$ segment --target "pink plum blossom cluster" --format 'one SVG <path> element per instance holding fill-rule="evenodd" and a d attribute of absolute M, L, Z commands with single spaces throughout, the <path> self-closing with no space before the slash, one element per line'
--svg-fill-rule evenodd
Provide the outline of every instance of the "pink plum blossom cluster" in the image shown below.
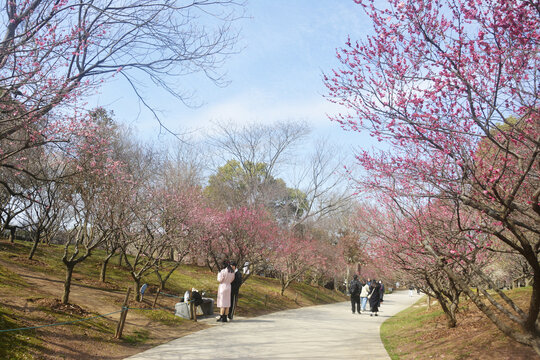
<path fill-rule="evenodd" d="M 465 0 L 406 1 L 391 0 L 384 4 L 369 0 L 358 0 L 359 4 L 372 21 L 373 33 L 360 41 L 349 40 L 336 54 L 342 66 L 323 78 L 329 90 L 329 100 L 349 109 L 331 118 L 347 129 L 368 132 L 385 145 L 378 151 L 361 150 L 355 157 L 367 174 L 358 179 L 359 192 L 377 193 L 376 201 L 387 204 L 391 210 L 383 214 L 394 219 L 384 221 L 377 237 L 381 242 L 373 249 L 379 259 L 393 263 L 395 268 L 410 273 L 434 269 L 449 282 L 444 289 L 457 288 L 468 295 L 499 329 L 517 341 L 533 347 L 540 353 L 540 333 L 536 324 L 540 311 L 540 263 L 538 259 L 540 208 L 539 204 L 540 188 L 538 158 L 540 152 L 538 66 L 540 27 L 538 4 L 533 1 Z M 534 279 L 528 310 L 522 309 L 506 296 L 483 270 L 482 264 L 490 259 L 489 253 L 500 251 L 517 256 L 527 263 L 530 277 Z M 470 290 L 473 285 L 481 289 L 495 288 L 498 300 L 485 291 L 490 306 Z"/>

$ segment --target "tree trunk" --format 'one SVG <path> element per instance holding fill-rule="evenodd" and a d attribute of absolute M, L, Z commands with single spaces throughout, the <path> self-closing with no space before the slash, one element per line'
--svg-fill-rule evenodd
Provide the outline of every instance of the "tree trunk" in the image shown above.
<path fill-rule="evenodd" d="M 14 226 L 12 226 L 9 228 L 10 232 L 10 243 L 12 243 L 13 244 L 15 240 L 16 231 L 16 227 Z"/>
<path fill-rule="evenodd" d="M 106 257 L 103 262 L 101 267 L 100 276 L 100 282 L 105 282 L 107 267 L 109 261 L 113 254 L 110 254 L 112 255 Z"/>
<path fill-rule="evenodd" d="M 468 295 L 471 300 L 476 306 L 482 312 L 494 323 L 496 327 L 506 335 L 520 343 L 530 346 L 540 355 L 540 341 L 538 336 L 536 330 L 532 333 L 523 328 L 523 324 L 508 316 L 488 307 L 478 294 L 475 293 L 465 281 L 455 274 L 452 270 L 448 268 L 444 262 L 439 261 L 439 265 L 464 293 Z M 522 327 L 519 330 L 509 325 L 503 319 L 507 318 Z M 540 286 L 539 284 L 533 282 L 533 292 L 535 291 L 535 287 Z M 431 252 L 434 253 L 433 249 L 427 249 Z M 533 310 L 538 312 L 538 309 Z M 529 310 L 529 317 L 531 312 Z"/>
<path fill-rule="evenodd" d="M 33 245 L 30 252 L 28 259 L 31 261 L 36 251 L 38 244 L 40 240 L 40 231 L 38 231 L 35 235 Z"/>
<path fill-rule="evenodd" d="M 539 356 L 540 354 L 540 338 L 539 340 L 537 336 L 533 342 L 532 341 L 532 346 L 535 351 Z"/>
<path fill-rule="evenodd" d="M 158 269 L 155 270 L 156 276 L 157 276 L 160 283 L 160 287 L 163 291 L 165 288 L 166 283 L 170 277 L 176 270 L 180 265 L 180 262 L 176 262 L 172 269 L 167 272 L 165 276 L 161 276 L 161 274 Z"/>
<path fill-rule="evenodd" d="M 437 298 L 442 308 L 447 319 L 447 326 L 448 328 L 452 328 L 456 327 L 457 323 L 457 321 L 455 311 L 456 309 L 455 304 L 452 303 L 448 304 L 442 296 L 438 296 Z"/>
<path fill-rule="evenodd" d="M 75 264 L 72 264 L 68 263 L 70 264 L 66 264 L 66 276 L 64 286 L 64 292 L 62 298 L 62 303 L 64 304 L 68 304 L 69 300 L 70 289 L 72 277 L 73 272 Z"/>
<path fill-rule="evenodd" d="M 346 293 L 349 293 L 349 285 L 350 273 L 350 269 L 348 265 L 346 267 L 346 282 L 345 280 Z"/>
<path fill-rule="evenodd" d="M 540 287 L 537 285 L 540 284 L 540 271 L 534 271 L 533 283 L 532 292 L 529 305 L 529 311 L 525 320 L 523 327 L 526 331 L 532 334 L 537 333 L 537 323 L 540 311 Z"/>
<path fill-rule="evenodd" d="M 243 276 L 242 283 L 244 283 L 250 278 L 252 273 L 251 272 L 248 274 L 244 274 Z"/>
<path fill-rule="evenodd" d="M 105 282 L 106 274 L 108 263 L 112 257 L 116 254 L 116 249 L 107 255 L 103 262 L 100 273 L 100 280 L 101 282 Z M 122 257 L 121 253 L 120 255 L 120 259 Z"/>
<path fill-rule="evenodd" d="M 140 302 L 141 300 L 140 287 L 141 279 L 136 277 L 134 277 L 134 290 L 135 288 L 134 295 L 135 301 Z"/>
<path fill-rule="evenodd" d="M 283 274 L 282 273 L 279 277 L 281 287 L 280 294 L 282 296 L 284 296 L 285 286 L 285 279 Z"/>
<path fill-rule="evenodd" d="M 155 272 L 156 276 L 157 277 L 160 284 L 160 289 L 164 290 L 165 288 L 165 284 L 168 278 L 169 277 L 162 277 L 159 271 L 160 270 L 156 270 Z"/>

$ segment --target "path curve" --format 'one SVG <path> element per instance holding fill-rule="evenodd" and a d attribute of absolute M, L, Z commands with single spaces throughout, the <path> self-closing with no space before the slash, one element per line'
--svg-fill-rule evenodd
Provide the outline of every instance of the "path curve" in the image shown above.
<path fill-rule="evenodd" d="M 390 359 L 380 339 L 380 326 L 383 321 L 411 305 L 419 299 L 419 295 L 408 297 L 408 291 L 399 291 L 386 295 L 378 317 L 371 317 L 368 312 L 359 315 L 351 313 L 350 303 L 341 303 L 308 307 L 284 311 L 248 319 L 237 319 L 233 322 L 219 325 L 172 341 L 128 358 L 130 360 L 159 360 L 218 359 L 358 359 L 364 357 L 370 359 Z"/>

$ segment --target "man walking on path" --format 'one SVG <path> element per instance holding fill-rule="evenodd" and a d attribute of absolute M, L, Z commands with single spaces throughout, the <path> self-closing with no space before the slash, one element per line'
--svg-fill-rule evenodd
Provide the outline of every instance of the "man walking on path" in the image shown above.
<path fill-rule="evenodd" d="M 239 291 L 240 287 L 242 283 L 242 275 L 238 269 L 237 265 L 235 261 L 231 262 L 231 266 L 233 269 L 235 274 L 235 278 L 231 284 L 231 305 L 228 316 L 229 320 L 232 320 L 235 313 L 238 301 Z"/>
<path fill-rule="evenodd" d="M 246 359 L 351 359 L 390 360 L 380 338 L 380 326 L 383 321 L 400 311 L 412 305 L 418 298 L 408 298 L 407 291 L 397 291 L 386 296 L 384 311 L 379 317 L 364 317 L 361 322 L 357 317 L 352 318 L 343 308 L 344 303 L 314 306 L 278 312 L 250 319 L 239 319 L 227 326 L 215 326 L 183 337 L 133 356 L 129 360 Z M 209 319 L 207 324 L 214 325 L 215 321 Z"/>
<path fill-rule="evenodd" d="M 352 311 L 353 315 L 355 313 L 355 309 L 359 314 L 361 313 L 360 304 L 360 300 L 361 284 L 358 280 L 358 275 L 355 274 L 349 285 L 349 289 L 351 301 Z"/>

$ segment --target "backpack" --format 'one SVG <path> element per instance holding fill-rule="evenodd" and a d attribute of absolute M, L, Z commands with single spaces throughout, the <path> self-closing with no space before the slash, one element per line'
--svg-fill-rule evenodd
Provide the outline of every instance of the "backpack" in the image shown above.
<path fill-rule="evenodd" d="M 198 291 L 193 291 L 192 294 L 192 298 L 194 302 L 194 305 L 197 306 L 201 305 L 203 302 L 203 301 L 202 297 Z"/>

